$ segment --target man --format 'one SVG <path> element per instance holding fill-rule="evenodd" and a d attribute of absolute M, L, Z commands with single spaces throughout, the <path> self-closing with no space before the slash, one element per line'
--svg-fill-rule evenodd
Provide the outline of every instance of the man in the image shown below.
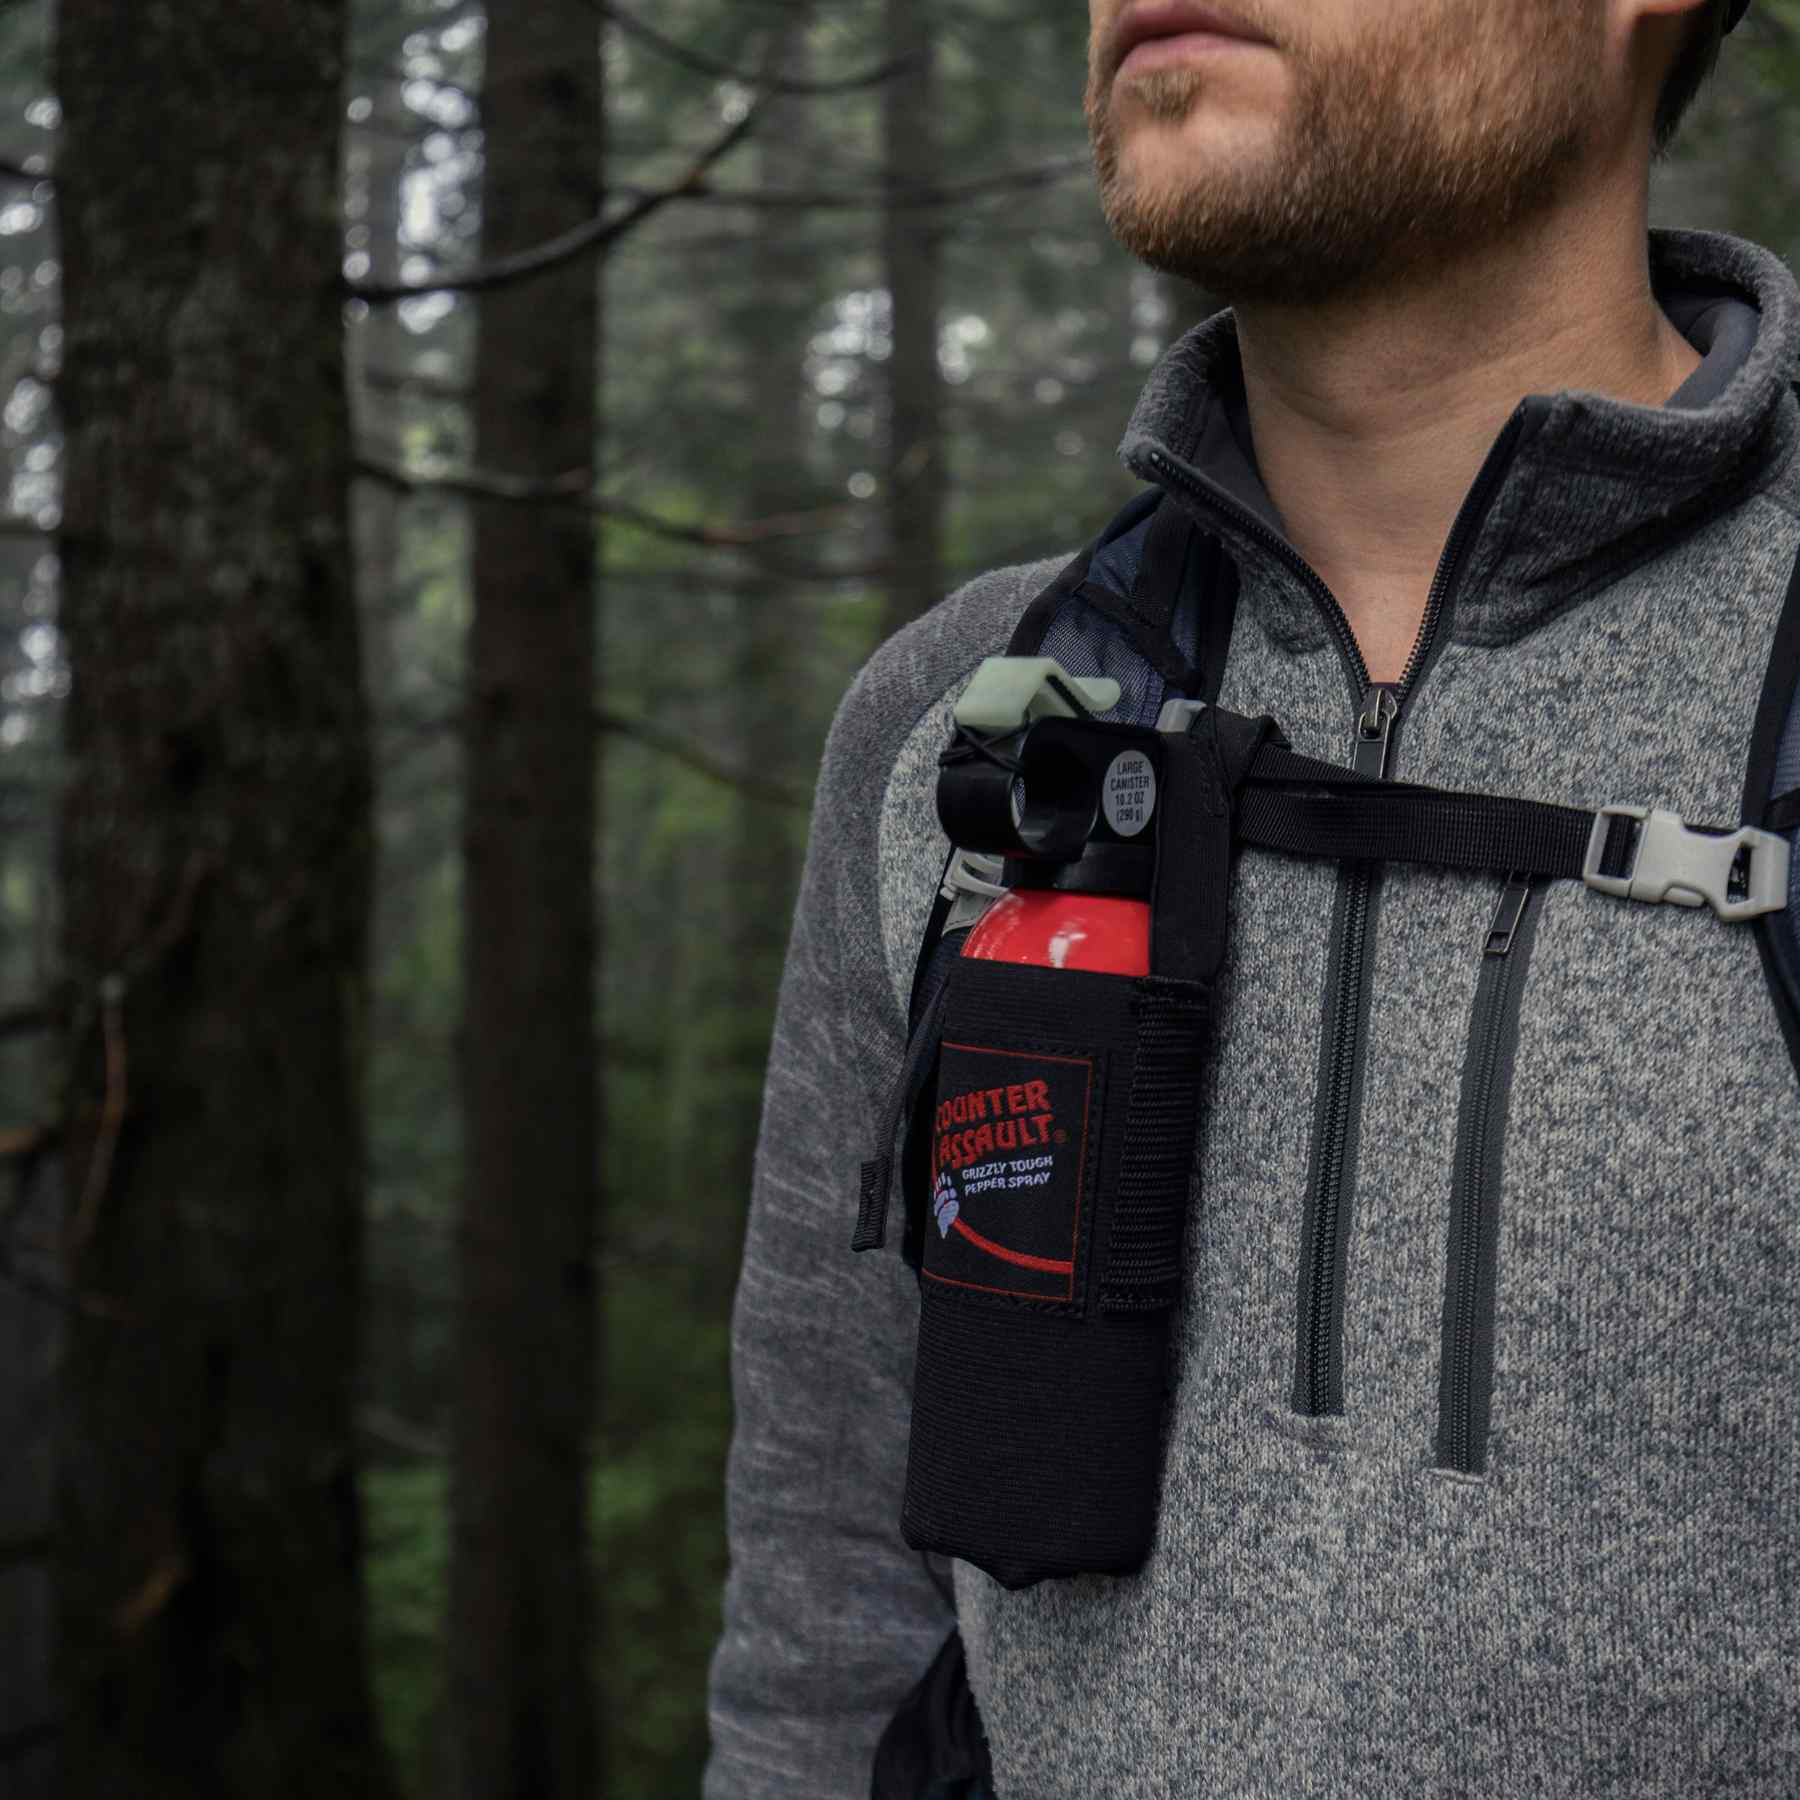
<path fill-rule="evenodd" d="M 868 1793 L 878 1739 L 955 1629 L 992 1766 L 981 1788 L 1005 1799 L 1442 1795 L 1792 1796 L 1800 1754 L 1800 1091 L 1755 931 L 1703 909 L 1616 901 L 1573 881 L 1534 883 L 1512 910 L 1513 1010 L 1485 1000 L 1501 881 L 1465 872 L 1240 853 L 1186 1244 L 1156 1535 L 1143 1569 L 1005 1587 L 968 1563 L 910 1550 L 900 1533 L 920 1283 L 896 1254 L 849 1255 L 857 1171 L 902 1056 L 912 959 L 946 852 L 931 795 L 952 701 L 1069 553 L 980 577 L 880 649 L 844 700 L 828 744 L 774 1045 L 735 1333 L 730 1586 L 712 1673 L 708 1800 L 845 1800 Z M 1216 7 L 1093 0 L 1087 115 L 1107 219 L 1128 249 L 1229 302 L 1166 353 L 1139 398 L 1120 455 L 1225 548 L 1241 584 L 1219 704 L 1276 718 L 1297 751 L 1401 780 L 1592 807 L 1628 800 L 1720 825 L 1756 814 L 1745 758 L 1800 542 L 1800 292 L 1776 255 L 1725 235 L 1647 231 L 1647 173 L 1737 9 L 1704 0 L 1224 0 Z"/>

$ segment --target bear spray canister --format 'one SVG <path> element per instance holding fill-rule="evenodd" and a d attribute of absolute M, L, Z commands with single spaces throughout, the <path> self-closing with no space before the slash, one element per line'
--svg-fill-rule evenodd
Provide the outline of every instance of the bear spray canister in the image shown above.
<path fill-rule="evenodd" d="M 991 659 L 958 706 L 956 736 L 942 758 L 937 811 L 953 844 L 1003 861 L 1006 881 L 967 931 L 932 1016 L 934 1079 L 924 1083 L 914 1121 L 906 1203 L 924 1212 L 917 1267 L 922 1302 L 901 1532 L 908 1544 L 969 1560 L 1009 1588 L 1088 1571 L 1124 1573 L 1142 1566 L 1154 1533 L 1167 1389 L 1168 1346 L 1195 1142 L 1199 1067 L 1211 987 L 1160 975 L 1153 965 L 1158 836 L 1178 734 L 1102 721 L 1093 714 L 1111 702 L 1045 659 Z"/>

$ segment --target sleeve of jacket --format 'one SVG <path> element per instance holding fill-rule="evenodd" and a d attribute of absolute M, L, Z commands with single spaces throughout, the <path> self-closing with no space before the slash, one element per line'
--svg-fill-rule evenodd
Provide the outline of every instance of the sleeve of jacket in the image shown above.
<path fill-rule="evenodd" d="M 852 1254 L 859 1164 L 872 1147 L 877 1115 L 900 1063 L 906 1027 L 883 954 L 878 826 L 895 737 L 913 704 L 919 665 L 879 652 L 842 700 L 827 740 L 772 1039 L 744 1251 L 730 1322 L 734 1424 L 726 1475 L 730 1572 L 707 1686 L 711 1744 L 703 1800 L 863 1800 L 880 1731 L 956 1622 L 947 1561 L 908 1548 L 899 1533 L 918 1305 L 915 1274 L 899 1259 L 895 1223 L 882 1250 Z"/>

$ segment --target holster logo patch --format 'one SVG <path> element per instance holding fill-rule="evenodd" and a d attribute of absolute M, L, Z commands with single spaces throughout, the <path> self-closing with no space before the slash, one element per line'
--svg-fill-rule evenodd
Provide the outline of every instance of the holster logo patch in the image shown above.
<path fill-rule="evenodd" d="M 955 1285 L 1042 1299 L 1074 1300 L 1095 1068 L 1092 1058 L 1035 1051 L 1017 1051 L 946 1041 L 941 1045 L 936 1107 L 932 1121 L 931 1200 L 934 1228 L 927 1232 L 922 1273 Z"/>

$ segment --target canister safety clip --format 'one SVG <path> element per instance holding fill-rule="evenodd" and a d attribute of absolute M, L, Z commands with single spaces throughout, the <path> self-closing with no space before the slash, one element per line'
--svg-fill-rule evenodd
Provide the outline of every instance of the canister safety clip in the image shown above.
<path fill-rule="evenodd" d="M 957 725 L 982 732 L 1010 732 L 1043 717 L 1076 717 L 1104 713 L 1119 704 L 1120 683 L 1108 677 L 1078 677 L 1070 674 L 1052 657 L 991 656 L 984 659 L 953 708 Z"/>

